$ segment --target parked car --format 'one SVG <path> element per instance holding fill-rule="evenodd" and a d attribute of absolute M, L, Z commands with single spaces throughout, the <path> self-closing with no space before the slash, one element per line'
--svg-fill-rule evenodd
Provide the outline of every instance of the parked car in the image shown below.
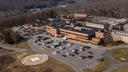
<path fill-rule="evenodd" d="M 93 54 L 93 52 L 92 51 L 88 51 L 89 54 Z"/>
<path fill-rule="evenodd" d="M 92 48 L 89 46 L 84 46 L 84 48 L 88 49 Z"/>
<path fill-rule="evenodd" d="M 94 58 L 93 57 L 93 55 L 86 56 L 90 59 Z"/>
<path fill-rule="evenodd" d="M 82 60 L 88 58 L 86 56 L 82 55 L 78 58 Z"/>
<path fill-rule="evenodd" d="M 66 57 L 68 56 L 64 54 L 64 55 L 61 56 Z"/>

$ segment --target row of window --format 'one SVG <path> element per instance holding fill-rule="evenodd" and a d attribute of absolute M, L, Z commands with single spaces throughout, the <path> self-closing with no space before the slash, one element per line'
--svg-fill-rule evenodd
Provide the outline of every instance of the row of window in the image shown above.
<path fill-rule="evenodd" d="M 116 31 L 116 35 L 117 34 L 128 36 L 128 33 L 119 31 Z"/>
<path fill-rule="evenodd" d="M 80 39 L 87 40 L 88 38 L 88 37 L 76 35 L 77 38 Z M 68 35 L 69 33 L 64 32 L 60 32 L 61 35 Z M 73 35 L 75 35 L 74 33 Z"/>
<path fill-rule="evenodd" d="M 71 34 L 77 35 L 84 36 L 82 33 L 81 35 L 76 33 L 63 31 L 61 29 L 60 33 Z"/>

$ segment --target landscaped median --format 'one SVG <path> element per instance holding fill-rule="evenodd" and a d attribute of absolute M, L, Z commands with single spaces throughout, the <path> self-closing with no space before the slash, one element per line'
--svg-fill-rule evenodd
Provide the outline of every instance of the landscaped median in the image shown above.
<path fill-rule="evenodd" d="M 120 61 L 124 62 L 128 62 L 128 48 L 119 48 L 121 49 L 116 49 L 112 50 L 112 54 L 113 58 L 114 58 Z"/>
<path fill-rule="evenodd" d="M 93 69 L 89 69 L 85 68 L 84 71 L 85 72 L 102 72 L 107 69 L 107 68 L 109 65 L 109 64 L 108 60 L 103 58 L 102 60 L 101 58 L 101 62 L 94 67 Z"/>

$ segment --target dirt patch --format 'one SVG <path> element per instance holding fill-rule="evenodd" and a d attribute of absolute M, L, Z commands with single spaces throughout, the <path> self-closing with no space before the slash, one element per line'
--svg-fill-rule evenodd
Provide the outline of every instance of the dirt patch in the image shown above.
<path fill-rule="evenodd" d="M 4 54 L 6 53 L 13 52 L 11 50 L 7 50 L 7 49 L 0 48 L 0 54 Z"/>
<path fill-rule="evenodd" d="M 26 41 L 16 44 L 11 45 L 11 47 L 20 48 L 25 49 L 29 48 L 28 43 L 27 45 L 27 41 Z"/>

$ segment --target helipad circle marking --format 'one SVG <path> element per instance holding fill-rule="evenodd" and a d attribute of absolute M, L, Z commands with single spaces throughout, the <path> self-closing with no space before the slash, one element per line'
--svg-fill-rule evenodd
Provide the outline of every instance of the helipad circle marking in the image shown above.
<path fill-rule="evenodd" d="M 38 65 L 44 63 L 48 60 L 48 56 L 45 54 L 33 54 L 35 55 L 30 55 L 22 59 L 21 62 L 23 65 Z"/>

